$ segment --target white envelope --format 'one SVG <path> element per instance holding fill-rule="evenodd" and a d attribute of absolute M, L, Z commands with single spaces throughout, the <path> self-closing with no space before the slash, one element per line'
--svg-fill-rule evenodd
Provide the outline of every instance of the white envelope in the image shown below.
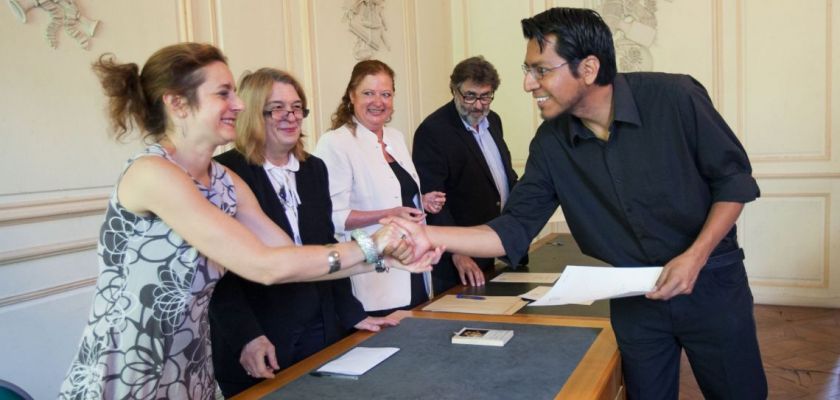
<path fill-rule="evenodd" d="M 355 347 L 340 357 L 322 366 L 317 372 L 325 374 L 361 375 L 380 363 L 398 351 L 400 348 L 390 347 L 382 347 L 378 348 L 364 347 Z"/>

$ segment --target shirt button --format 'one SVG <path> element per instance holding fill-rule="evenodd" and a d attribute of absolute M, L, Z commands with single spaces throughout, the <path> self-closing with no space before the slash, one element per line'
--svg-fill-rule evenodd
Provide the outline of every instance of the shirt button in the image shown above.
<path fill-rule="evenodd" d="M 497 206 L 500 206 L 500 201 L 498 201 L 494 204 Z"/>

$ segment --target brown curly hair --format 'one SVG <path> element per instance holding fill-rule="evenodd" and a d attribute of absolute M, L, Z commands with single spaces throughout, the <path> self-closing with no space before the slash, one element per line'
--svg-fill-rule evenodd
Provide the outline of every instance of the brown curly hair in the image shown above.
<path fill-rule="evenodd" d="M 187 105 L 194 109 L 198 106 L 196 90 L 205 81 L 205 74 L 202 68 L 216 61 L 227 64 L 226 58 L 220 50 L 210 44 L 190 43 L 182 43 L 161 48 L 146 61 L 141 73 L 136 63 L 117 63 L 113 54 L 105 52 L 92 66 L 108 98 L 108 113 L 113 135 L 119 140 L 124 138 L 135 126 L 139 127 L 143 138 L 151 137 L 156 141 L 161 139 L 169 123 L 163 100 L 164 94 L 174 94 L 182 96 L 186 99 Z"/>
<path fill-rule="evenodd" d="M 353 69 L 350 80 L 339 105 L 331 117 L 331 129 L 334 130 L 346 125 L 355 133 L 355 124 L 352 118 L 354 114 L 353 106 L 349 95 L 354 91 L 366 76 L 382 73 L 389 75 L 393 83 L 395 78 L 395 74 L 392 68 L 383 62 L 378 60 L 364 60 L 356 64 Z M 395 91 L 395 87 L 391 88 Z"/>

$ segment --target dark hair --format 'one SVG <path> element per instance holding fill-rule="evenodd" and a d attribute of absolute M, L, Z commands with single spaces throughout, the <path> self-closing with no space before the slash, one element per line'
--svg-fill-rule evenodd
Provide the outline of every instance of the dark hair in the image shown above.
<path fill-rule="evenodd" d="M 347 124 L 355 132 L 355 124 L 352 119 L 354 111 L 351 100 L 350 95 L 358 86 L 366 76 L 382 73 L 389 75 L 393 84 L 395 76 L 393 69 L 383 62 L 378 60 L 365 60 L 357 63 L 352 70 L 351 77 L 340 103 L 336 110 L 331 117 L 331 129 L 335 130 Z"/>
<path fill-rule="evenodd" d="M 164 134 L 169 122 L 164 105 L 163 98 L 164 94 L 175 94 L 185 97 L 188 106 L 194 109 L 197 105 L 196 89 L 205 81 L 205 75 L 201 68 L 216 61 L 226 63 L 226 59 L 220 50 L 210 44 L 188 43 L 182 43 L 162 48 L 149 57 L 141 72 L 135 63 L 117 63 L 113 54 L 105 53 L 94 63 L 92 68 L 99 78 L 105 93 L 109 98 L 109 118 L 114 135 L 118 139 L 123 138 L 136 124 L 142 131 L 143 138 L 150 136 L 157 140 Z"/>
<path fill-rule="evenodd" d="M 576 77 L 578 76 L 578 65 L 585 58 L 590 55 L 597 57 L 600 62 L 600 67 L 595 83 L 599 85 L 607 85 L 613 83 L 616 73 L 615 51 L 611 31 L 598 13 L 594 10 L 586 9 L 558 7 L 547 10 L 530 18 L 523 19 L 521 22 L 524 38 L 536 40 L 542 53 L 547 42 L 546 35 L 556 35 L 555 52 L 569 63 L 571 73 Z"/>
<path fill-rule="evenodd" d="M 500 84 L 500 79 L 497 71 L 493 65 L 481 56 L 474 56 L 466 59 L 458 63 L 450 76 L 450 90 L 454 90 L 467 81 L 472 81 L 479 85 L 490 85 L 495 93 Z"/>
<path fill-rule="evenodd" d="M 265 161 L 265 145 L 266 141 L 264 109 L 266 103 L 271 95 L 273 84 L 277 82 L 288 84 L 292 86 L 300 98 L 304 109 L 308 108 L 306 95 L 297 80 L 287 72 L 272 68 L 261 68 L 255 72 L 243 74 L 239 84 L 238 93 L 244 104 L 244 110 L 237 118 L 236 123 L 237 137 L 235 141 L 235 148 L 251 163 L 255 165 L 262 165 Z M 305 160 L 308 155 L 304 149 L 303 134 L 301 134 L 291 153 L 299 160 Z"/>

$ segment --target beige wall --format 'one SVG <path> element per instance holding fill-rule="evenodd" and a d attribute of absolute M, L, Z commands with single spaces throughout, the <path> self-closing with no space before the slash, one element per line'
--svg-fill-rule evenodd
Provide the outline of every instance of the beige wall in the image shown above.
<path fill-rule="evenodd" d="M 72 39 L 60 33 L 58 49 L 51 49 L 43 39 L 48 17 L 39 10 L 29 11 L 27 24 L 21 24 L 6 7 L 0 6 L 0 89 L 0 134 L 3 140 L 0 162 L 4 177 L 0 198 L 0 378 L 15 381 L 38 398 L 53 397 L 72 357 L 87 314 L 96 272 L 95 241 L 105 200 L 125 159 L 141 147 L 138 143 L 119 145 L 107 138 L 103 96 L 89 67 L 99 54 L 112 51 L 122 60 L 142 63 L 155 49 L 167 44 L 189 40 L 213 42 L 226 52 L 235 75 L 266 65 L 287 69 L 300 78 L 312 101 L 313 112 L 305 127 L 311 147 L 326 128 L 353 66 L 353 38 L 341 21 L 343 0 L 116 0 L 106 1 L 76 0 L 85 15 L 102 22 L 88 52 L 77 47 Z M 749 152 L 764 197 L 748 206 L 739 223 L 739 234 L 748 255 L 747 266 L 757 302 L 837 307 L 840 302 L 840 132 L 837 108 L 831 104 L 838 93 L 838 67 L 833 64 L 838 32 L 833 27 L 840 11 L 834 1 L 736 0 L 659 0 L 655 42 L 649 47 L 654 70 L 688 73 L 700 79 Z M 423 117 L 449 99 L 448 76 L 455 61 L 481 53 L 499 69 L 503 83 L 492 106 L 502 115 L 516 168 L 523 170 L 529 141 L 540 121 L 532 99 L 521 90 L 524 47 L 518 20 L 550 7 L 562 5 L 598 7 L 604 1 L 468 0 L 386 0 L 385 14 L 390 50 L 376 54 L 397 71 L 396 113 L 391 124 L 410 136 Z M 563 230 L 563 216 L 558 212 L 548 229 Z"/>

